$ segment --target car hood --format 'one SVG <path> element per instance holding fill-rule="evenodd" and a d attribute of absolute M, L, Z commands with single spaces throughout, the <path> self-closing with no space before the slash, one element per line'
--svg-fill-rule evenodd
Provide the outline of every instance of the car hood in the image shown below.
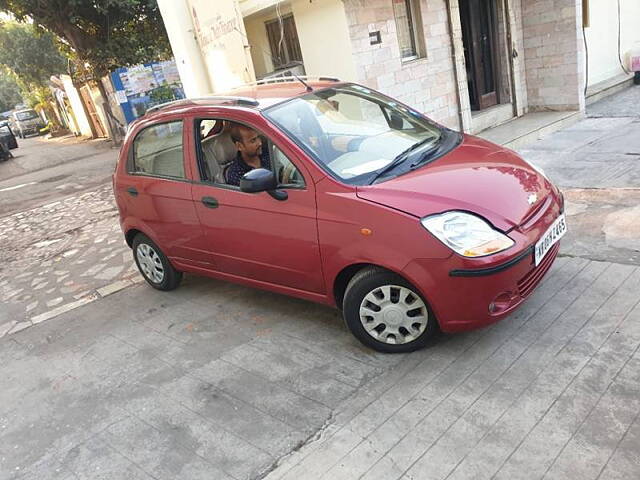
<path fill-rule="evenodd" d="M 491 222 L 498 229 L 507 231 L 519 225 L 540 207 L 540 203 L 551 193 L 553 188 L 549 181 L 514 152 L 479 138 L 465 135 L 463 141 L 458 147 L 431 163 L 414 171 L 375 185 L 357 187 L 357 194 L 360 198 L 377 203 L 420 217 L 452 210 L 461 210 L 476 213 Z"/>

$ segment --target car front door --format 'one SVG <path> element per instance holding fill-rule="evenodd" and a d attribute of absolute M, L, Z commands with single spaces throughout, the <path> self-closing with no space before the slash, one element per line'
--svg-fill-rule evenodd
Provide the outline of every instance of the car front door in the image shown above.
<path fill-rule="evenodd" d="M 270 149 L 272 167 L 276 169 L 281 180 L 289 183 L 280 187 L 287 192 L 288 199 L 279 201 L 265 192 L 250 194 L 241 192 L 238 187 L 227 185 L 215 179 L 207 179 L 205 174 L 202 182 L 194 182 L 192 189 L 194 202 L 204 233 L 213 270 L 234 276 L 316 294 L 323 294 L 325 289 L 322 274 L 317 230 L 315 188 L 301 161 L 283 144 L 276 145 L 269 140 L 263 147 Z M 196 145 L 195 151 L 200 165 L 212 159 L 204 159 L 202 150 Z M 200 120 L 194 119 L 192 125 L 198 132 Z M 199 135 L 194 135 L 195 142 L 199 142 Z"/>

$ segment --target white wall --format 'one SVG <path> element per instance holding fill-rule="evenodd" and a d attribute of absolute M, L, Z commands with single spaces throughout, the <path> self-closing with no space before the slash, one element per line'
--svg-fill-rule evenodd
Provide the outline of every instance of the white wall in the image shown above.
<path fill-rule="evenodd" d="M 323 0 L 311 2 L 307 0 L 293 0 L 292 9 L 298 34 L 306 75 L 317 75 L 334 76 L 344 80 L 356 81 L 356 73 L 344 4 L 343 0 Z"/>
<path fill-rule="evenodd" d="M 590 16 L 590 26 L 584 30 L 587 36 L 589 77 L 588 84 L 592 85 L 614 77 L 623 73 L 618 60 L 618 19 L 617 0 L 589 0 Z M 640 45 L 640 0 L 620 0 L 621 10 L 621 50 L 623 61 L 625 61 L 625 52 L 629 51 L 634 45 Z"/>
<path fill-rule="evenodd" d="M 224 91 L 255 80 L 253 64 L 242 15 L 240 9 L 238 0 L 213 1 L 209 0 L 188 0 L 192 17 L 192 22 L 198 42 L 207 70 L 213 92 Z"/>
<path fill-rule="evenodd" d="M 197 97 L 206 95 L 212 91 L 207 70 L 203 60 L 197 40 L 194 34 L 194 28 L 189 6 L 186 0 L 158 0 L 158 4 L 169 39 L 184 90 L 187 97 Z"/>

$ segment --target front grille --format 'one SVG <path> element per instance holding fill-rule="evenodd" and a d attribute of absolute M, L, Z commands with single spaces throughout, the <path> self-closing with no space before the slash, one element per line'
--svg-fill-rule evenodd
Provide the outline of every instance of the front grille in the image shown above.
<path fill-rule="evenodd" d="M 517 282 L 518 289 L 521 296 L 524 298 L 528 297 L 540 282 L 551 266 L 558 253 L 561 244 L 558 241 L 547 254 L 541 263 L 535 268 L 526 274 L 522 279 Z"/>

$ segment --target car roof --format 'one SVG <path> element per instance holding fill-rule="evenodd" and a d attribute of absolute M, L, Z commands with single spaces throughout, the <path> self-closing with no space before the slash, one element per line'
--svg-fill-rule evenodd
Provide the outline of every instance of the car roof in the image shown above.
<path fill-rule="evenodd" d="M 156 114 L 165 114 L 191 107 L 225 106 L 230 107 L 241 107 L 262 110 L 274 105 L 306 94 L 313 90 L 319 90 L 346 84 L 335 79 L 327 77 L 317 77 L 313 80 L 306 80 L 306 77 L 302 77 L 305 83 L 298 79 L 288 77 L 284 79 L 277 79 L 268 83 L 257 82 L 241 86 L 228 91 L 213 95 L 196 98 L 189 98 L 166 103 L 152 107 L 145 113 L 144 118 L 148 119 Z"/>

